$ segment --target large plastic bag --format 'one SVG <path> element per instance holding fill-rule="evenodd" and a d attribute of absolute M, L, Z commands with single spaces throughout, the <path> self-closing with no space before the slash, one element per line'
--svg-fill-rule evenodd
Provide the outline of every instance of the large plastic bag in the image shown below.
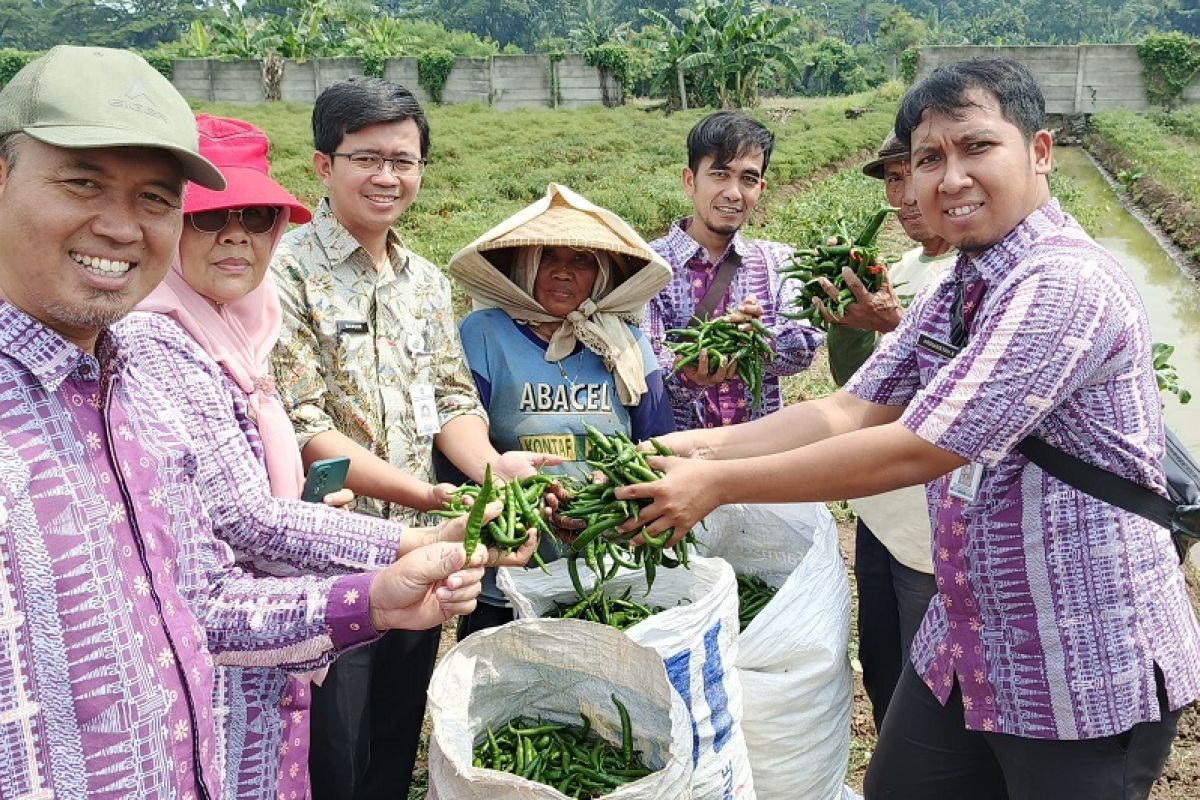
<path fill-rule="evenodd" d="M 848 649 L 850 630 L 850 592 L 846 569 L 839 549 L 836 523 L 822 503 L 795 503 L 763 505 L 731 505 L 716 509 L 696 531 L 701 552 L 726 559 L 738 575 L 756 575 L 780 589 L 739 637 L 736 666 L 744 694 L 742 725 L 749 753 L 756 791 L 760 800 L 840 800 L 844 795 L 844 776 L 849 753 L 852 688 Z"/>
<path fill-rule="evenodd" d="M 633 600 L 666 609 L 624 631 L 631 640 L 654 648 L 661 656 L 672 684 L 685 702 L 692 719 L 693 795 L 698 800 L 752 800 L 756 795 L 741 724 L 743 692 L 733 665 L 737 656 L 738 627 L 736 581 L 732 568 L 720 559 L 692 557 L 689 568 L 659 569 L 648 597 L 643 571 L 621 569 L 605 587 L 611 597 L 631 588 Z M 549 564 L 549 574 L 534 570 L 500 568 L 497 584 L 508 597 L 518 618 L 538 617 L 555 607 L 555 602 L 572 603 L 578 599 L 568 576 L 565 560 Z M 591 585 L 590 571 L 580 569 L 586 587 Z"/>
<path fill-rule="evenodd" d="M 691 732 L 686 708 L 668 682 L 661 660 L 653 650 L 636 644 L 617 631 L 573 620 L 523 620 L 473 634 L 447 653 L 433 674 L 428 692 L 431 727 L 428 798 L 442 800 L 558 800 L 567 797 L 554 788 L 511 774 L 472 766 L 473 749 L 489 725 L 496 729 L 519 715 L 580 725 L 580 711 L 590 716 L 595 731 L 610 742 L 621 742 L 621 725 L 611 694 L 619 697 L 630 713 L 635 745 L 645 763 L 659 770 L 602 796 L 614 800 L 650 800 L 654 798 L 691 798 Z"/>

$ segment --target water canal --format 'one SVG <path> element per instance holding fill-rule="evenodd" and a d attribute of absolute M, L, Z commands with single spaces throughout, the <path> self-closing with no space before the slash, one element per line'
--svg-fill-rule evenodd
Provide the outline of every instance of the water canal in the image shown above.
<path fill-rule="evenodd" d="M 1122 207 L 1114 190 L 1081 149 L 1062 147 L 1054 150 L 1056 170 L 1071 178 L 1095 206 L 1101 207 L 1090 232 L 1097 241 L 1121 260 L 1137 285 L 1147 309 L 1154 340 L 1175 345 L 1175 352 L 1171 360 L 1179 375 L 1181 385 L 1195 395 L 1190 403 L 1183 405 L 1172 395 L 1163 395 L 1167 422 L 1193 453 L 1200 454 L 1200 286 L 1185 273 L 1183 266 L 1175 261 L 1137 219 Z"/>

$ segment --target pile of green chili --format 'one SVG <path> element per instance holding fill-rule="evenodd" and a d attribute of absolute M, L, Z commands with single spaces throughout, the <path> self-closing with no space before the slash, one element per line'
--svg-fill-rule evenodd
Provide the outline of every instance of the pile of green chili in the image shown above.
<path fill-rule="evenodd" d="M 624 631 L 653 615 L 665 610 L 662 606 L 647 606 L 631 599 L 632 590 L 628 588 L 618 596 L 610 597 L 605 590 L 605 584 L 598 584 L 586 597 L 573 604 L 556 603 L 555 608 L 546 612 L 543 616 L 549 618 L 565 618 L 582 619 L 606 625 Z"/>
<path fill-rule="evenodd" d="M 606 741 L 592 731 L 591 720 L 581 712 L 582 726 L 518 717 L 496 730 L 488 727 L 484 738 L 473 750 L 473 766 L 512 773 L 554 788 L 572 798 L 594 798 L 609 793 L 620 786 L 647 776 L 654 771 L 645 765 L 635 750 L 629 712 L 614 694 L 611 698 L 618 711 L 621 724 L 621 742 L 618 747 Z"/>
<path fill-rule="evenodd" d="M 877 292 L 882 287 L 886 266 L 881 259 L 876 241 L 886 215 L 899 209 L 885 207 L 874 213 L 857 236 L 851 236 L 844 220 L 839 222 L 838 230 L 814 248 L 797 250 L 792 260 L 777 268 L 784 281 L 795 280 L 803 282 L 803 286 L 795 300 L 802 310 L 783 314 L 788 318 L 806 320 L 818 328 L 826 329 L 828 325 L 813 303 L 813 298 L 820 298 L 837 317 L 844 315 L 848 307 L 855 299 L 842 274 L 843 267 L 850 267 L 869 292 Z M 837 301 L 831 300 L 820 286 L 820 278 L 826 278 L 838 292 Z"/>
<path fill-rule="evenodd" d="M 591 593 L 584 589 L 579 578 L 577 561 L 582 558 L 595 574 L 598 585 L 612 578 L 620 567 L 644 570 L 649 593 L 659 566 L 670 568 L 687 565 L 689 549 L 694 540 L 691 530 L 674 545 L 669 556 L 664 548 L 674 529 L 669 529 L 655 535 L 648 534 L 644 527 L 623 533 L 616 530 L 624 521 L 638 516 L 641 505 L 650 501 L 616 500 L 615 491 L 617 487 L 658 480 L 663 474 L 649 467 L 644 456 L 627 436 L 620 431 L 608 436 L 591 425 L 584 423 L 588 447 L 587 464 L 605 476 L 605 483 L 565 482 L 572 497 L 559 508 L 563 516 L 582 521 L 585 526 L 567 548 L 568 568 L 573 585 L 582 600 Z M 650 440 L 660 455 L 671 455 L 670 451 L 656 441 Z M 644 542 L 634 548 L 628 542 L 639 533 Z"/>
<path fill-rule="evenodd" d="M 768 584 L 762 579 L 756 576 L 749 576 L 737 575 L 739 607 L 739 629 L 744 630 L 775 595 L 779 589 Z"/>
<path fill-rule="evenodd" d="M 684 367 L 697 363 L 702 352 L 707 352 L 709 373 L 713 374 L 722 367 L 732 362 L 736 363 L 736 374 L 750 390 L 755 408 L 761 407 L 764 362 L 774 360 L 775 354 L 770 344 L 771 334 L 758 319 L 736 324 L 722 317 L 707 321 L 694 320 L 688 328 L 666 330 L 665 346 L 676 354 L 677 358 L 672 374 L 679 373 Z"/>

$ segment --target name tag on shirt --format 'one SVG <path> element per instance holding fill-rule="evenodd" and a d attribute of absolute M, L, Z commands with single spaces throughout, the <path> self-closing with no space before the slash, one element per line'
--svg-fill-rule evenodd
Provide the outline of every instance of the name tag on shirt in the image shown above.
<path fill-rule="evenodd" d="M 951 359 L 959 353 L 960 348 L 932 337 L 926 334 L 919 334 L 917 342 L 917 346 L 927 351 L 948 359 Z"/>
<path fill-rule="evenodd" d="M 976 462 L 972 462 L 956 469 L 951 473 L 948 494 L 952 497 L 968 502 L 974 502 L 977 496 L 984 469 L 983 465 Z"/>
<path fill-rule="evenodd" d="M 429 383 L 422 382 L 411 385 L 410 396 L 416 424 L 416 432 L 418 436 L 432 436 L 438 434 L 441 429 L 439 416 L 437 410 L 433 386 Z"/>
<path fill-rule="evenodd" d="M 364 335 L 370 332 L 367 321 L 358 321 L 338 320 L 336 323 L 336 334 L 338 338 L 344 335 Z"/>

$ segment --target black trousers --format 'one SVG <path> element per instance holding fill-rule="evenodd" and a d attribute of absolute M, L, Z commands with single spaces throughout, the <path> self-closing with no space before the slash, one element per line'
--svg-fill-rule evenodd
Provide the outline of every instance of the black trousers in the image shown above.
<path fill-rule="evenodd" d="M 512 608 L 491 605 L 480 602 L 471 614 L 459 617 L 457 625 L 457 640 L 461 642 L 465 638 L 474 632 L 500 626 L 514 620 L 514 613 Z"/>
<path fill-rule="evenodd" d="M 441 626 L 425 631 L 390 631 L 374 643 L 342 654 L 332 666 L 323 685 L 313 692 L 310 761 L 312 800 L 407 800 L 426 707 L 426 693 L 437 655 Z"/>
<path fill-rule="evenodd" d="M 892 695 L 908 657 L 909 649 L 930 602 L 937 590 L 934 576 L 910 568 L 898 561 L 860 519 L 857 524 L 854 569 L 859 603 L 858 612 L 859 661 L 862 665 L 864 686 L 871 703 L 876 732 L 880 731 Z"/>
<path fill-rule="evenodd" d="M 903 671 L 865 778 L 864 800 L 1065 800 L 1072 797 L 1089 800 L 1145 800 L 1164 767 L 1182 710 L 1169 711 L 1162 675 L 1156 670 L 1160 721 L 1141 723 L 1122 733 L 1098 739 L 1055 741 L 965 730 L 961 694 L 957 684 L 944 708 L 909 665 Z"/>

